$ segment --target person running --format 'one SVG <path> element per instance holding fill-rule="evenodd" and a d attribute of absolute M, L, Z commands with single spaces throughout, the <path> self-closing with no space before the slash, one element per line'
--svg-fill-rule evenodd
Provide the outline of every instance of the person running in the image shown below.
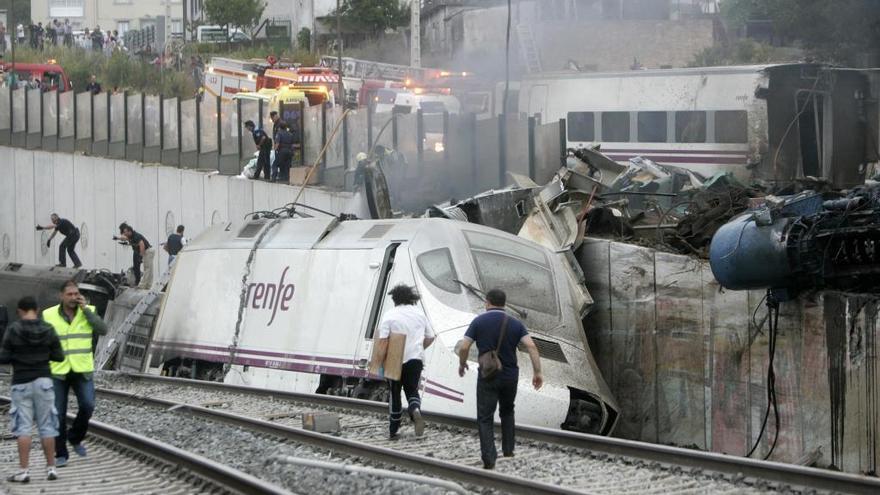
<path fill-rule="evenodd" d="M 477 415 L 481 454 L 484 469 L 494 469 L 497 457 L 494 433 L 494 417 L 497 406 L 501 421 L 502 443 L 502 451 L 505 458 L 514 456 L 515 440 L 515 428 L 514 405 L 517 392 L 519 371 L 516 352 L 518 344 L 522 343 L 530 357 L 533 373 L 532 385 L 536 391 L 543 385 L 543 378 L 538 350 L 523 324 L 505 312 L 506 295 L 502 290 L 495 288 L 486 293 L 486 312 L 476 317 L 469 326 L 458 350 L 460 360 L 459 375 L 463 376 L 468 368 L 467 361 L 471 345 L 475 342 L 480 355 L 493 350 L 497 351 L 502 367 L 495 377 L 488 379 L 483 378 L 482 372 L 478 373 L 477 388 Z"/>
<path fill-rule="evenodd" d="M 404 284 L 398 284 L 389 293 L 395 306 L 384 314 L 379 324 L 379 339 L 376 344 L 379 350 L 376 356 L 377 362 L 381 363 L 385 361 L 390 334 L 406 334 L 406 339 L 400 380 L 389 380 L 391 398 L 389 406 L 390 439 L 397 439 L 402 417 L 401 387 L 405 393 L 408 403 L 407 413 L 413 422 L 416 436 L 423 436 L 425 424 L 420 411 L 421 402 L 418 390 L 425 357 L 424 351 L 435 341 L 435 333 L 422 309 L 417 306 L 420 297 L 413 288 Z"/>
<path fill-rule="evenodd" d="M 66 267 L 66 254 L 69 254 L 75 268 L 80 268 L 82 264 L 75 251 L 75 247 L 80 238 L 80 231 L 73 223 L 66 219 L 61 217 L 56 213 L 52 213 L 50 217 L 52 224 L 44 226 L 37 225 L 35 230 L 53 230 L 46 244 L 48 249 L 51 245 L 52 239 L 59 233 L 65 237 L 59 247 L 59 267 Z"/>
<path fill-rule="evenodd" d="M 20 470 L 8 477 L 6 481 L 27 483 L 30 479 L 29 466 L 31 446 L 31 431 L 35 421 L 46 460 L 48 481 L 57 479 L 55 438 L 58 434 L 59 420 L 55 405 L 55 395 L 49 361 L 60 362 L 65 361 L 65 354 L 58 336 L 53 328 L 38 317 L 36 299 L 27 295 L 18 301 L 17 312 L 20 320 L 13 323 L 7 328 L 0 346 L 0 364 L 12 364 L 11 398 L 12 434 L 17 438 Z"/>
<path fill-rule="evenodd" d="M 93 334 L 102 335 L 107 334 L 107 325 L 95 312 L 94 306 L 88 305 L 78 288 L 76 282 L 70 280 L 63 283 L 60 289 L 60 304 L 50 307 L 42 312 L 42 319 L 53 327 L 62 343 L 64 358 L 61 362 L 51 363 L 50 367 L 53 380 L 55 407 L 59 418 L 66 418 L 69 390 L 73 389 L 77 402 L 77 414 L 69 430 L 65 421 L 60 421 L 55 444 L 56 465 L 61 468 L 67 464 L 69 455 L 66 442 L 71 442 L 74 451 L 82 458 L 88 455 L 83 441 L 87 432 L 89 421 L 95 408 L 94 363 L 92 348 Z"/>

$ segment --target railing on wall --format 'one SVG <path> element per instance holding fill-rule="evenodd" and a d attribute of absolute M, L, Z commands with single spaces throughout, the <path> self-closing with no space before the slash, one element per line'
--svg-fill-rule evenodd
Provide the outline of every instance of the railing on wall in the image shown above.
<path fill-rule="evenodd" d="M 377 143 L 400 152 L 404 158 L 384 172 L 403 205 L 437 199 L 460 198 L 508 183 L 507 172 L 529 176 L 539 182 L 547 180 L 557 170 L 564 155 L 564 123 L 541 124 L 535 117 L 478 119 L 474 114 L 375 113 L 371 106 L 344 112 L 341 107 L 300 105 L 284 108 L 284 116 L 302 144 L 295 166 L 312 166 L 340 118 L 345 120 L 322 160 L 319 177 L 325 186 L 350 189 L 358 153 L 370 151 Z M 256 150 L 250 135 L 242 125 L 250 119 L 271 133 L 268 105 L 261 101 L 240 100 L 224 101 L 211 95 L 187 100 L 128 92 L 82 93 L 0 88 L 0 145 L 65 152 L 83 152 L 97 156 L 161 164 L 184 168 L 215 171 L 227 175 L 237 175 Z"/>

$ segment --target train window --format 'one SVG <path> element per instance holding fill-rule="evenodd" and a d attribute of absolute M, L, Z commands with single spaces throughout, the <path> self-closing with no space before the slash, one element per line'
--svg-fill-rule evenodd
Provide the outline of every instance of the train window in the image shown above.
<path fill-rule="evenodd" d="M 735 111 L 714 111 L 715 138 L 715 142 L 720 143 L 748 143 L 748 136 L 747 115 L 746 111 L 737 110 Z"/>
<path fill-rule="evenodd" d="M 542 251 L 526 244 L 491 235 L 468 231 L 464 233 L 471 248 L 471 253 L 475 262 L 480 283 L 484 290 L 498 287 L 504 289 L 508 296 L 508 301 L 514 306 L 527 308 L 553 315 L 558 314 L 556 290 L 548 259 Z"/>
<path fill-rule="evenodd" d="M 538 265 L 499 253 L 479 250 L 471 250 L 476 265 L 479 279 L 484 291 L 493 288 L 502 288 L 507 294 L 508 302 L 514 306 L 523 307 L 549 314 L 557 314 L 555 287 L 551 271 Z"/>
<path fill-rule="evenodd" d="M 654 111 L 652 112 L 638 112 L 637 117 L 637 142 L 667 142 L 667 131 L 666 112 L 660 112 Z"/>
<path fill-rule="evenodd" d="M 590 112 L 567 112 L 567 132 L 569 141 L 581 141 L 586 142 L 595 140 L 594 125 L 594 113 Z"/>
<path fill-rule="evenodd" d="M 479 249 L 491 251 L 498 251 L 508 255 L 519 257 L 540 265 L 549 269 L 549 265 L 546 257 L 542 251 L 526 244 L 509 240 L 493 235 L 470 231 L 466 231 L 465 235 L 470 246 L 475 249 Z"/>
<path fill-rule="evenodd" d="M 445 248 L 441 248 L 426 252 L 417 257 L 417 263 L 419 268 L 425 277 L 434 285 L 448 292 L 457 293 L 461 292 L 461 286 L 455 281 L 458 277 L 454 267 L 449 249 Z"/>
<path fill-rule="evenodd" d="M 629 142 L 630 138 L 630 117 L 628 112 L 603 112 L 601 119 L 601 140 L 608 142 Z"/>
<path fill-rule="evenodd" d="M 706 113 L 701 111 L 677 111 L 675 115 L 676 142 L 685 143 L 702 143 L 706 142 Z"/>

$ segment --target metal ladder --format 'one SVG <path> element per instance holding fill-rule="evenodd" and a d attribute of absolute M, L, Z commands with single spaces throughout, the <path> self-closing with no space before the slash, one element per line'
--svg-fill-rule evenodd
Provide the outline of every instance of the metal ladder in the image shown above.
<path fill-rule="evenodd" d="M 524 59 L 528 73 L 538 73 L 542 72 L 542 67 L 540 57 L 535 40 L 531 25 L 529 24 L 517 24 L 516 28 L 517 36 L 522 55 Z"/>
<path fill-rule="evenodd" d="M 99 370 L 105 369 L 114 356 L 127 339 L 138 320 L 161 293 L 162 288 L 167 284 L 171 276 L 173 265 L 173 261 L 165 271 L 135 306 L 120 325 L 112 329 L 100 339 L 95 360 L 95 368 Z M 122 359 L 117 359 L 118 364 Z"/>

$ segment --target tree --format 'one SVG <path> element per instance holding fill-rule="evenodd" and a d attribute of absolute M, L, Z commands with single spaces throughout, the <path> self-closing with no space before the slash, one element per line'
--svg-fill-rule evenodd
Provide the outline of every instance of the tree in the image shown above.
<path fill-rule="evenodd" d="M 815 57 L 825 61 L 851 64 L 857 63 L 864 54 L 880 50 L 880 3 L 876 0 L 725 0 L 722 4 L 722 15 L 731 27 L 738 28 L 750 20 L 771 20 L 778 33 L 798 42 Z"/>
<path fill-rule="evenodd" d="M 408 24 L 410 19 L 410 7 L 401 5 L 400 0 L 344 0 L 340 7 L 341 21 L 347 30 L 365 33 L 375 37 L 390 29 L 395 29 Z M 337 15 L 336 10 L 332 15 Z"/>
<path fill-rule="evenodd" d="M 11 0 L 0 0 L 0 10 L 7 10 L 7 15 L 8 23 L 12 25 L 13 18 L 15 23 L 27 24 L 30 19 L 31 7 L 31 0 L 16 0 L 14 5 L 15 9 L 14 11 L 10 11 L 12 2 Z M 14 29 L 12 30 L 8 29 L 8 32 L 14 33 Z"/>
<path fill-rule="evenodd" d="M 267 4 L 262 0 L 204 0 L 204 6 L 205 16 L 211 23 L 225 27 L 228 29 L 229 27 L 238 28 L 253 35 L 253 30 L 258 26 Z"/>

